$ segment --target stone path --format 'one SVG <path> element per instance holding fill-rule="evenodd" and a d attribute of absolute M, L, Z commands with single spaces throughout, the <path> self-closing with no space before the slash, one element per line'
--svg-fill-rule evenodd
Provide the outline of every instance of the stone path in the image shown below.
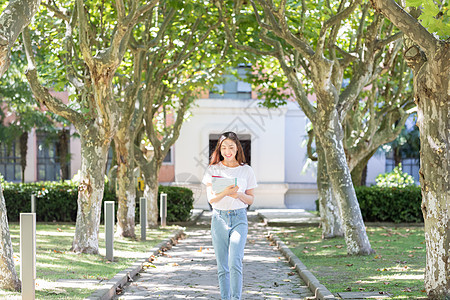
<path fill-rule="evenodd" d="M 149 267 L 142 271 L 129 285 L 124 288 L 124 293 L 114 298 L 123 300 L 140 299 L 221 299 L 218 285 L 216 263 L 210 235 L 210 229 L 203 227 L 194 227 L 186 229 L 186 239 L 180 240 L 178 244 L 153 261 L 155 268 Z M 265 235 L 267 231 L 257 219 L 256 215 L 249 213 L 249 220 L 250 228 L 244 258 L 244 276 L 243 299 L 314 299 L 313 295 L 300 278 L 290 267 L 278 250 L 271 246 Z M 211 214 L 206 212 L 201 221 L 207 225 Z"/>

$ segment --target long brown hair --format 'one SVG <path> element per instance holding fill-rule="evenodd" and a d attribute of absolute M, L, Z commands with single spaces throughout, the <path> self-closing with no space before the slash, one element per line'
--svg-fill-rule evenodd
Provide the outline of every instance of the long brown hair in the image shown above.
<path fill-rule="evenodd" d="M 220 152 L 221 146 L 224 140 L 229 139 L 236 143 L 237 148 L 236 159 L 238 161 L 239 165 L 244 165 L 246 162 L 242 146 L 237 136 L 234 132 L 226 132 L 222 134 L 221 134 L 214 151 L 211 156 L 210 161 L 210 165 L 214 165 L 225 159 L 224 158 Z"/>

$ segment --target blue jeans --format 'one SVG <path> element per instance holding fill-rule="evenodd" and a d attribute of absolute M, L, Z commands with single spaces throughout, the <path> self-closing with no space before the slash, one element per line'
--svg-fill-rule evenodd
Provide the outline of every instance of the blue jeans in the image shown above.
<path fill-rule="evenodd" d="M 247 212 L 246 208 L 234 210 L 213 210 L 211 225 L 211 230 L 212 240 L 216 258 L 218 270 L 218 278 L 222 300 L 236 300 L 241 299 L 243 280 L 243 259 L 248 230 Z"/>

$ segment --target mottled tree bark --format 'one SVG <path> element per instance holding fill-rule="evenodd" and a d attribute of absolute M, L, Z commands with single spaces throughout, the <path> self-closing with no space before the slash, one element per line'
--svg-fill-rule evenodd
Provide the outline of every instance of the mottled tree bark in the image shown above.
<path fill-rule="evenodd" d="M 158 200 L 159 174 L 160 167 L 162 164 L 162 160 L 158 163 L 154 158 L 152 162 L 146 163 L 144 168 L 141 168 L 144 178 L 144 185 L 145 183 L 144 192 L 144 196 L 147 200 L 147 227 L 154 227 L 158 225 L 158 214 L 159 216 L 158 204 L 159 198 Z"/>
<path fill-rule="evenodd" d="M 1 184 L 0 185 L 0 289 L 20 291 L 21 284 L 16 272 L 14 264 L 13 251 L 9 229 L 7 217 L 7 212 Z"/>
<path fill-rule="evenodd" d="M 135 135 L 127 130 L 129 129 L 121 127 L 115 137 L 115 145 L 117 160 L 117 175 L 116 179 L 118 184 L 118 189 L 117 196 L 118 200 L 117 223 L 117 228 L 116 235 L 126 237 L 135 237 L 135 209 L 136 189 L 134 175 L 134 139 L 131 138 Z"/>
<path fill-rule="evenodd" d="M 320 116 L 322 120 L 318 121 L 315 129 L 320 140 L 320 144 L 323 148 L 326 157 L 327 171 L 338 205 L 342 221 L 344 235 L 347 247 L 347 253 L 355 255 L 366 255 L 374 253 L 370 245 L 365 228 L 358 202 L 345 156 L 342 140 L 343 136 L 343 131 L 341 125 L 337 116 L 337 112 L 332 105 L 321 105 L 328 102 L 323 102 L 318 102 L 318 110 L 323 112 Z"/>
<path fill-rule="evenodd" d="M 102 129 L 98 130 L 92 125 L 87 136 L 82 134 L 80 138 L 81 142 L 81 152 L 82 164 L 80 172 L 80 181 L 78 191 L 78 206 L 75 235 L 72 246 L 72 251 L 85 253 L 98 254 L 98 241 L 100 218 L 104 188 L 104 167 L 106 163 L 109 146 L 101 136 L 103 135 Z"/>
<path fill-rule="evenodd" d="M 23 28 L 27 26 L 38 9 L 41 0 L 12 0 L 0 15 L 0 78 L 8 68 L 10 61 L 10 54 L 11 48 L 21 32 L 22 32 Z"/>
<path fill-rule="evenodd" d="M 418 118 L 417 122 L 420 132 L 421 149 L 420 154 L 421 168 L 419 172 L 422 192 L 422 210 L 424 218 L 426 249 L 425 288 L 429 299 L 450 299 L 450 174 L 450 74 L 450 45 L 449 41 L 440 40 L 427 31 L 416 19 L 409 14 L 393 0 L 371 0 L 373 6 L 382 13 L 410 38 L 405 41 L 404 57 L 413 71 L 415 99 L 418 109 Z"/>
<path fill-rule="evenodd" d="M 319 196 L 319 209 L 321 218 L 322 238 L 332 238 L 342 236 L 344 235 L 339 209 L 334 196 L 327 170 L 325 154 L 321 146 L 319 141 L 316 140 L 316 150 L 318 157 L 317 183 Z"/>

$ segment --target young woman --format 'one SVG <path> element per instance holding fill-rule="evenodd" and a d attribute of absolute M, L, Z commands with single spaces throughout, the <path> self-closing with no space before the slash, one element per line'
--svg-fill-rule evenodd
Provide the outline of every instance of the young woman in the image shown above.
<path fill-rule="evenodd" d="M 252 168 L 245 163 L 245 159 L 242 147 L 236 134 L 232 132 L 226 132 L 221 135 L 211 158 L 210 164 L 205 174 L 202 182 L 207 186 L 207 192 L 208 200 L 213 209 L 211 225 L 211 232 L 213 245 L 215 252 L 218 270 L 218 277 L 221 295 L 222 300 L 229 299 L 237 300 L 241 298 L 243 278 L 242 271 L 243 259 L 248 230 L 247 213 L 247 207 L 253 203 L 254 199 L 253 189 L 257 187 L 256 179 Z M 231 185 L 225 188 L 222 192 L 214 193 L 212 186 L 213 177 L 222 178 L 237 178 L 237 185 Z"/>

